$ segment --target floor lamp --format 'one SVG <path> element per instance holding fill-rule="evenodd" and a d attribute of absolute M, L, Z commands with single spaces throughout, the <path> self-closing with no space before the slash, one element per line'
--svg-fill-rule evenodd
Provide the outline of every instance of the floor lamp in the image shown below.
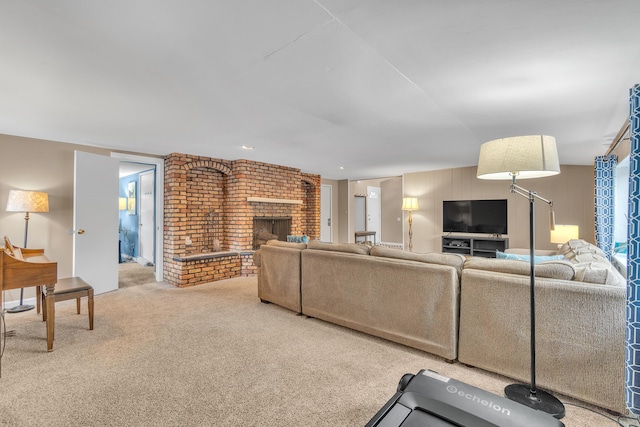
<path fill-rule="evenodd" d="M 481 146 L 477 170 L 478 179 L 499 180 L 511 180 L 510 191 L 528 199 L 530 208 L 529 222 L 530 242 L 530 342 L 531 364 L 531 381 L 530 385 L 520 384 L 510 384 L 505 389 L 505 397 L 527 406 L 550 414 L 559 419 L 565 415 L 565 409 L 563 404 L 551 394 L 536 387 L 535 344 L 535 265 L 534 260 L 535 242 L 534 207 L 536 199 L 550 205 L 550 228 L 554 230 L 553 202 L 542 197 L 534 192 L 516 185 L 516 178 L 522 179 L 548 177 L 560 173 L 559 162 L 556 146 L 555 138 L 549 136 L 533 135 L 505 138 L 486 142 Z"/>
<path fill-rule="evenodd" d="M 402 210 L 410 212 L 409 213 L 408 221 L 409 225 L 409 250 L 411 253 L 413 247 L 412 242 L 412 211 L 419 209 L 418 204 L 418 199 L 414 197 L 404 197 L 403 200 Z"/>
<path fill-rule="evenodd" d="M 10 190 L 7 203 L 6 211 L 11 212 L 25 212 L 24 248 L 27 248 L 29 216 L 30 212 L 49 212 L 48 195 L 46 192 L 27 191 L 19 190 Z M 20 295 L 20 304 L 7 310 L 10 313 L 16 313 L 30 310 L 35 307 L 32 305 L 23 305 L 23 298 L 24 288 L 21 288 Z"/>

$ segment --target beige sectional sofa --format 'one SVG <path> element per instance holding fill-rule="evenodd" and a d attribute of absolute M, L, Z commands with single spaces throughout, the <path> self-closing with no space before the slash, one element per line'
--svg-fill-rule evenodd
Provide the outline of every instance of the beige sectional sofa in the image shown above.
<path fill-rule="evenodd" d="M 370 247 L 356 244 L 331 244 L 312 241 L 307 245 L 270 241 L 253 256 L 258 268 L 258 292 L 261 300 L 278 304 L 291 310 L 419 349 L 436 355 L 507 376 L 526 383 L 530 380 L 529 262 L 475 257 L 468 258 L 455 254 L 419 254 L 378 246 Z M 626 282 L 607 260 L 598 248 L 580 239 L 567 243 L 559 252 L 565 258 L 541 263 L 536 266 L 537 386 L 621 413 L 626 412 L 624 396 Z"/>
<path fill-rule="evenodd" d="M 567 242 L 559 252 L 566 257 L 562 260 L 544 262 L 536 266 L 536 382 L 538 387 L 561 393 L 622 413 L 626 412 L 624 387 L 625 381 L 625 322 L 626 282 L 604 256 L 600 249 L 581 240 Z M 464 264 L 461 283 L 460 331 L 458 358 L 460 362 L 504 375 L 528 383 L 530 379 L 530 289 L 529 262 L 494 259 L 470 258 Z"/>

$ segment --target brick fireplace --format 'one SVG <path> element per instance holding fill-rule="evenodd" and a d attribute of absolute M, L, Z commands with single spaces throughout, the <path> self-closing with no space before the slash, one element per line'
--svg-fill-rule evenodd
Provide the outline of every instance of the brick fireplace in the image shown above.
<path fill-rule="evenodd" d="M 320 226 L 320 176 L 303 173 L 298 169 L 246 160 L 231 161 L 174 153 L 165 158 L 164 277 L 166 282 L 179 287 L 189 286 L 229 278 L 255 274 L 256 269 L 253 263 L 254 241 L 254 220 L 262 218 L 290 218 L 290 234 L 296 235 L 307 234 L 311 240 L 319 238 Z"/>

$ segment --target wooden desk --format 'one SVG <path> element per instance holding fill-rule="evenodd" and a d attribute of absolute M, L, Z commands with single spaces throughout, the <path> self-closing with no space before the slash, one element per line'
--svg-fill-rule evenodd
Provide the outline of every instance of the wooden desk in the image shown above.
<path fill-rule="evenodd" d="M 42 286 L 46 288 L 45 304 L 47 311 L 46 327 L 47 331 L 47 350 L 52 352 L 53 348 L 54 327 L 55 321 L 55 299 L 53 294 L 57 278 L 57 263 L 49 261 L 44 254 L 44 250 L 40 249 L 21 249 L 23 260 L 17 259 L 10 255 L 4 250 L 0 250 L 0 307 L 2 307 L 2 291 L 7 290 L 35 286 Z"/>

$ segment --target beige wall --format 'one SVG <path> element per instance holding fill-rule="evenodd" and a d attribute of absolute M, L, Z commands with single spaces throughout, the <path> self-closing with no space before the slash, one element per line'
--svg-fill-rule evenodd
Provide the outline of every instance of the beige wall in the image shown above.
<path fill-rule="evenodd" d="M 381 207 L 381 216 L 382 228 L 380 241 L 388 243 L 402 243 L 403 230 L 402 215 L 402 200 L 403 196 L 402 189 L 403 186 L 402 177 L 394 177 L 389 179 L 381 180 L 380 184 L 382 200 Z"/>
<path fill-rule="evenodd" d="M 349 233 L 350 213 L 349 206 L 351 197 L 350 193 L 349 182 L 348 180 L 340 180 L 338 183 L 338 188 L 339 192 L 338 197 L 338 223 L 333 225 L 338 229 L 338 238 L 334 242 L 349 242 Z"/>
<path fill-rule="evenodd" d="M 529 203 L 527 199 L 509 192 L 509 181 L 490 181 L 476 179 L 476 167 L 461 168 L 406 174 L 404 178 L 404 195 L 418 197 L 420 209 L 413 213 L 413 251 L 418 252 L 441 252 L 442 224 L 442 200 L 491 199 L 508 199 L 508 235 L 510 247 L 529 248 Z M 517 184 L 547 199 L 554 201 L 554 209 L 557 224 L 574 224 L 580 226 L 580 237 L 594 244 L 594 182 L 592 166 L 569 166 L 563 165 L 560 174 L 549 178 L 521 180 Z M 536 249 L 553 249 L 557 246 L 549 242 L 548 205 L 539 201 L 535 203 L 536 221 Z M 408 230 L 405 226 L 405 241 L 408 241 Z"/>
<path fill-rule="evenodd" d="M 53 261 L 58 262 L 58 277 L 69 277 L 72 272 L 72 245 L 73 237 L 66 232 L 73 227 L 73 191 L 74 169 L 74 150 L 79 150 L 108 155 L 110 151 L 91 147 L 4 135 L 0 135 L 0 156 L 2 160 L 0 170 L 0 235 L 7 235 L 15 246 L 23 246 L 25 225 L 24 214 L 5 211 L 9 189 L 45 191 L 49 196 L 49 213 L 30 213 L 28 241 L 28 248 L 44 248 L 46 255 Z M 19 300 L 19 290 L 5 291 L 4 301 Z M 35 296 L 34 288 L 26 288 L 24 298 L 31 298 Z"/>

